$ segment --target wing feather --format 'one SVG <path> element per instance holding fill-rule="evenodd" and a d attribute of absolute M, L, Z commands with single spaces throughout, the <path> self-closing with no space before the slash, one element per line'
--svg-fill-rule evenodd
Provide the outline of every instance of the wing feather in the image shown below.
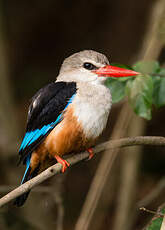
<path fill-rule="evenodd" d="M 30 105 L 28 115 L 26 132 L 23 140 L 21 144 L 19 152 L 20 156 L 20 162 L 26 163 L 26 157 L 34 151 L 38 146 L 46 137 L 58 123 L 62 120 L 63 114 L 67 106 L 71 103 L 74 96 L 76 92 L 76 83 L 74 82 L 66 83 L 68 82 L 58 82 L 56 83 L 51 83 L 46 86 L 38 91 L 34 96 Z"/>

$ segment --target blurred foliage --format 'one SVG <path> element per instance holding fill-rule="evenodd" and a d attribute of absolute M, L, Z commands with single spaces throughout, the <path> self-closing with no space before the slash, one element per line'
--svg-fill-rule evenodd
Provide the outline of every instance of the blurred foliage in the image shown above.
<path fill-rule="evenodd" d="M 163 218 L 161 217 L 156 217 L 158 218 L 154 218 L 151 223 L 146 229 L 147 230 L 160 230 Z"/>
<path fill-rule="evenodd" d="M 128 97 L 129 102 L 135 113 L 139 116 L 149 120 L 152 118 L 152 112 L 153 104 L 157 108 L 165 105 L 165 68 L 160 67 L 159 63 L 156 61 L 141 61 L 136 63 L 131 67 L 118 64 L 113 64 L 113 65 L 124 68 L 131 69 L 141 73 L 136 77 L 127 77 L 116 79 L 118 78 L 110 78 L 106 81 L 106 85 L 110 88 L 112 95 L 112 100 L 114 104 L 122 100 L 125 96 L 129 96 Z"/>
<path fill-rule="evenodd" d="M 157 212 L 150 222 L 144 230 L 160 230 L 161 228 L 161 227 L 163 220 L 163 216 L 162 216 L 165 212 L 165 208 L 163 204 L 160 208 L 159 207 Z"/>

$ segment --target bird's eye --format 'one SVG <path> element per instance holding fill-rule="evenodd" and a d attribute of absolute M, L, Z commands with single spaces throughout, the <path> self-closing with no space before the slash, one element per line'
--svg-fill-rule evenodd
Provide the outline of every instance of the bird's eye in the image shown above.
<path fill-rule="evenodd" d="M 97 67 L 91 63 L 85 62 L 83 65 L 83 66 L 85 69 L 92 70 L 97 69 Z"/>

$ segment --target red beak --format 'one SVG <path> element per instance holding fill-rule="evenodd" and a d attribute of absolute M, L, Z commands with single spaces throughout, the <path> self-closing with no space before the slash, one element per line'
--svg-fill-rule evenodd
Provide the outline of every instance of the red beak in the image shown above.
<path fill-rule="evenodd" d="M 133 71 L 132 70 L 120 68 L 115 66 L 107 65 L 105 66 L 100 68 L 96 70 L 93 71 L 100 76 L 109 77 L 120 77 L 135 76 L 141 73 Z"/>

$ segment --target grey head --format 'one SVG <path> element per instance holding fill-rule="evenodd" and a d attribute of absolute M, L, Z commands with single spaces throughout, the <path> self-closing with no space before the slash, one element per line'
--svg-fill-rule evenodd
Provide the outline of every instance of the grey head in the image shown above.
<path fill-rule="evenodd" d="M 92 70 L 92 66 L 94 70 L 94 68 L 99 68 L 105 65 L 107 65 L 110 63 L 105 55 L 95 51 L 91 50 L 85 50 L 83 51 L 82 51 L 75 53 L 72 55 L 66 58 L 62 64 L 60 71 L 60 73 L 63 72 L 70 71 L 74 69 L 83 68 L 85 68 L 85 65 L 83 64 L 88 63 L 93 65 L 89 66 L 91 65 L 86 65 L 86 68 L 89 68 L 89 70 Z"/>
<path fill-rule="evenodd" d="M 59 75 L 57 79 L 57 81 L 64 81 L 89 82 L 94 82 L 98 83 L 99 80 L 100 84 L 104 79 L 105 82 L 105 78 L 100 77 L 98 81 L 98 75 L 94 73 L 94 70 L 98 69 L 107 65 L 109 65 L 109 62 L 106 56 L 98 52 L 91 50 L 85 50 L 76 53 L 66 58 L 62 64 Z"/>
<path fill-rule="evenodd" d="M 139 72 L 135 72 L 135 71 L 117 67 L 109 65 L 109 62 L 106 56 L 102 54 L 92 50 L 85 50 L 80 52 L 76 53 L 65 59 L 61 67 L 59 75 L 57 78 L 57 81 L 68 81 L 85 82 L 97 84 L 104 84 L 105 81 L 107 77 L 118 77 L 135 76 L 140 74 Z"/>

